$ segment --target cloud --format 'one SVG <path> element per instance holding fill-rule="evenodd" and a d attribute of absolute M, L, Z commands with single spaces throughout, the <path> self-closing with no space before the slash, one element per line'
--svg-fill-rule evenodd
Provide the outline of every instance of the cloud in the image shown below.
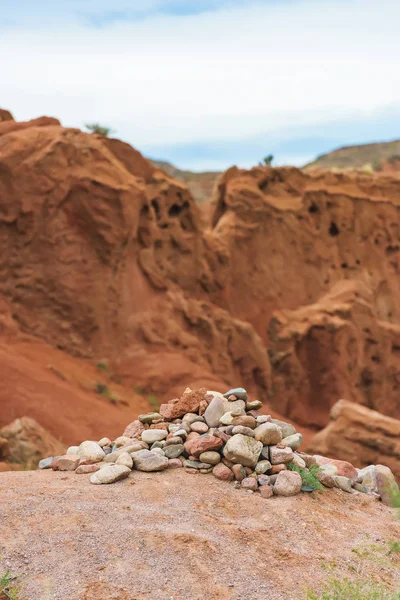
<path fill-rule="evenodd" d="M 20 120 L 46 114 L 57 116 L 67 126 L 79 126 L 88 121 L 99 121 L 117 130 L 119 136 L 141 149 L 202 148 L 201 164 L 207 166 L 207 157 L 202 153 L 209 147 L 209 165 L 225 162 L 216 149 L 236 144 L 238 164 L 248 162 L 247 144 L 257 139 L 323 139 L 325 128 L 332 123 L 347 123 L 347 134 L 358 120 L 368 124 L 380 110 L 400 115 L 400 91 L 398 25 L 400 21 L 400 4 L 395 0 L 282 0 L 215 2 L 185 0 L 186 14 L 178 13 L 183 2 L 160 0 L 138 3 L 125 0 L 93 0 L 38 4 L 34 12 L 31 1 L 21 0 L 18 15 L 13 1 L 14 10 L 2 10 L 9 26 L 4 25 L 0 41 L 0 52 L 8 58 L 3 64 L 0 84 L 1 100 Z M 290 152 L 288 146 L 281 156 L 307 156 L 311 149 Z M 136 7 L 135 19 L 130 19 L 132 7 Z M 197 4 L 197 14 L 187 14 Z M 225 166 L 232 160 L 227 152 Z"/>

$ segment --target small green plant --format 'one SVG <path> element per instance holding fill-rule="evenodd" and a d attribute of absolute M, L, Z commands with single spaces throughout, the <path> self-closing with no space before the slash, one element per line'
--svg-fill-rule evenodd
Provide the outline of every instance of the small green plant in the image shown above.
<path fill-rule="evenodd" d="M 160 405 L 156 396 L 154 395 L 149 395 L 148 398 L 147 398 L 150 405 L 154 411 L 158 412 Z"/>
<path fill-rule="evenodd" d="M 265 166 L 271 166 L 274 158 L 275 157 L 271 154 L 265 157 L 264 156 L 263 162 Z"/>
<path fill-rule="evenodd" d="M 303 485 L 314 489 L 315 490 L 322 491 L 323 487 L 319 480 L 317 479 L 317 475 L 320 470 L 319 466 L 315 464 L 310 465 L 309 469 L 300 467 L 291 462 L 287 464 L 288 470 L 294 471 L 299 473 L 302 479 Z"/>
<path fill-rule="evenodd" d="M 0 599 L 3 597 L 12 600 L 17 600 L 19 590 L 19 586 L 15 583 L 16 577 L 11 575 L 10 571 L 6 571 L 0 578 Z"/>
<path fill-rule="evenodd" d="M 88 131 L 92 133 L 101 135 L 105 137 L 108 137 L 114 131 L 110 128 L 105 126 L 103 126 L 98 123 L 88 123 L 84 125 L 86 126 L 85 127 Z"/>
<path fill-rule="evenodd" d="M 108 398 L 110 394 L 110 392 L 107 385 L 103 383 L 97 383 L 95 389 L 96 393 L 103 396 Z"/>
<path fill-rule="evenodd" d="M 319 593 L 309 590 L 306 594 L 306 600 L 400 600 L 400 591 L 393 591 L 385 586 L 378 583 L 371 579 L 365 579 L 355 582 L 347 578 L 342 579 L 331 579 L 324 585 Z"/>
<path fill-rule="evenodd" d="M 132 390 L 138 394 L 142 395 L 146 393 L 146 389 L 140 386 L 133 386 Z"/>
<path fill-rule="evenodd" d="M 400 490 L 397 485 L 394 485 L 393 487 L 388 490 L 391 499 L 391 503 L 392 507 L 399 510 L 400 512 Z"/>
<path fill-rule="evenodd" d="M 108 372 L 108 367 L 107 363 L 103 362 L 98 362 L 96 366 L 99 371 Z"/>
<path fill-rule="evenodd" d="M 400 553 L 400 542 L 396 541 L 394 541 L 390 543 L 390 547 L 388 553 L 389 555 L 395 553 Z"/>

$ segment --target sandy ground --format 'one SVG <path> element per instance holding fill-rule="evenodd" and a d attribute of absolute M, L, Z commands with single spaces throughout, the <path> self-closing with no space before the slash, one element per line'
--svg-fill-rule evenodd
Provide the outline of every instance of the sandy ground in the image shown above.
<path fill-rule="evenodd" d="M 387 554 L 392 540 L 400 540 L 400 522 L 391 509 L 364 495 L 349 495 L 338 490 L 330 490 L 322 494 L 305 494 L 292 498 L 262 499 L 259 494 L 250 494 L 208 475 L 191 475 L 179 470 L 150 474 L 133 472 L 129 479 L 109 486 L 91 486 L 86 475 L 46 472 L 9 472 L 0 474 L 0 575 L 7 569 L 20 576 L 21 590 L 18 598 L 22 600 L 196 600 L 207 598 L 222 600 L 253 600 L 304 599 L 307 586 L 316 588 L 329 577 L 330 572 L 339 577 L 367 575 L 392 586 L 400 585 L 400 553 Z"/>

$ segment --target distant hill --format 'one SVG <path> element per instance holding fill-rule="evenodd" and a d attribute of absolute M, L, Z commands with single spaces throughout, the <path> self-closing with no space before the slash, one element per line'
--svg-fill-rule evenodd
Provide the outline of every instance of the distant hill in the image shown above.
<path fill-rule="evenodd" d="M 161 169 L 169 175 L 185 183 L 189 188 L 193 196 L 197 203 L 201 203 L 207 200 L 211 195 L 216 182 L 221 173 L 219 172 L 198 172 L 184 171 L 177 168 L 171 164 L 165 161 L 152 160 L 152 163 L 157 167 Z"/>
<path fill-rule="evenodd" d="M 343 147 L 326 154 L 319 156 L 314 162 L 305 165 L 305 168 L 336 169 L 360 169 L 374 171 L 400 171 L 400 140 L 395 141 Z"/>

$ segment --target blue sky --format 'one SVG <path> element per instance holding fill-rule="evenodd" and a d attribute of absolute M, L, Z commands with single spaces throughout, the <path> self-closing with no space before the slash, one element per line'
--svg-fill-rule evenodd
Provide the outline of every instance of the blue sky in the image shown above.
<path fill-rule="evenodd" d="M 44 114 L 56 116 L 67 126 L 82 127 L 85 122 L 97 121 L 112 127 L 118 137 L 127 141 L 149 156 L 169 160 L 180 167 L 197 170 L 226 168 L 234 163 L 247 168 L 272 152 L 278 164 L 304 164 L 317 155 L 343 145 L 400 138 L 400 45 L 399 37 L 400 7 L 398 0 L 161 0 L 57 0 L 0 0 L 0 52 L 3 57 L 0 84 L 1 107 L 10 109 L 19 121 Z"/>

